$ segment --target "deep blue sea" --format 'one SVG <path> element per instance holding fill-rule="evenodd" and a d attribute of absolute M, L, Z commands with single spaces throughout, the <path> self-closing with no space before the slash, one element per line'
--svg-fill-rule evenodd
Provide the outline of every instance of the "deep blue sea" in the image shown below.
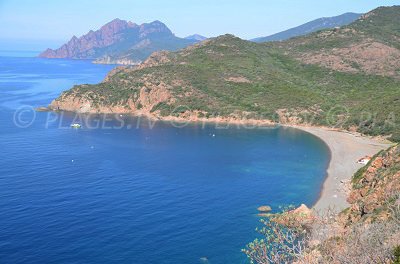
<path fill-rule="evenodd" d="M 180 128 L 164 122 L 152 123 L 144 119 L 123 117 L 118 120 L 93 115 L 87 122 L 84 115 L 78 118 L 83 125 L 82 129 L 71 129 L 69 125 L 77 120 L 74 115 L 31 111 L 33 107 L 47 105 L 62 92 L 75 84 L 100 82 L 114 65 L 94 65 L 87 61 L 55 60 L 24 58 L 0 57 L 0 263 L 82 263 L 185 264 L 206 263 L 217 264 L 246 263 L 246 258 L 240 250 L 257 236 L 255 229 L 259 224 L 257 206 L 270 205 L 277 211 L 280 206 L 306 204 L 311 207 L 318 198 L 329 160 L 329 150 L 323 142 L 311 135 L 294 129 L 282 128 L 247 129 L 232 127 L 228 129 L 214 125 L 191 124 Z"/>

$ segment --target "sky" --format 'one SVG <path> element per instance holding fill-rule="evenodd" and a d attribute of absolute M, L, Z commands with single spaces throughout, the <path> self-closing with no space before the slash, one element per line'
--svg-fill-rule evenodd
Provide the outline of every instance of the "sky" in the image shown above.
<path fill-rule="evenodd" d="M 140 0 L 6 0 L 0 0 L 0 49 L 7 48 L 29 50 L 40 50 L 46 47 L 55 48 L 70 39 L 73 35 L 80 36 L 92 29 L 98 29 L 104 24 L 116 18 L 132 21 L 138 24 L 159 20 L 166 24 L 177 36 L 184 37 L 195 33 L 210 37 L 230 33 L 242 38 L 247 39 L 273 34 L 321 17 L 335 16 L 348 12 L 364 13 L 382 5 L 400 5 L 400 0 L 395 1 L 391 0 L 196 0 Z"/>

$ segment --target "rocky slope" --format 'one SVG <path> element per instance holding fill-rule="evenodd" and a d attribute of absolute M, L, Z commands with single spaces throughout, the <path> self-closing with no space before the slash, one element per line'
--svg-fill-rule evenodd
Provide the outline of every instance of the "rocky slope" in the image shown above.
<path fill-rule="evenodd" d="M 364 222 L 371 222 L 379 220 L 385 220 L 392 214 L 391 207 L 396 206 L 396 204 L 400 205 L 400 148 L 398 145 L 376 155 L 367 166 L 361 169 L 353 178 L 353 186 L 347 201 L 352 205 L 343 215 L 348 225 L 349 224 L 358 222 L 361 220 Z"/>
<path fill-rule="evenodd" d="M 91 30 L 85 35 L 79 38 L 73 36 L 70 41 L 62 46 L 58 49 L 54 50 L 48 49 L 39 55 L 39 57 L 50 58 L 71 58 L 82 59 L 93 58 L 95 54 L 95 49 L 104 48 L 112 45 L 122 40 L 122 32 L 128 29 L 137 27 L 137 25 L 130 22 L 124 21 L 119 19 L 115 19 L 101 27 L 100 29 L 95 31 Z"/>
<path fill-rule="evenodd" d="M 348 199 L 352 206 L 341 213 L 335 222 L 321 226 L 326 232 L 326 236 L 309 251 L 308 259 L 308 263 L 397 263 L 400 259 L 397 252 L 400 248 L 400 146 L 395 146 L 378 154 L 368 165 L 363 168 L 354 176 L 352 189 Z"/>
<path fill-rule="evenodd" d="M 260 237 L 249 243 L 243 251 L 248 257 L 251 263 L 259 264 L 280 263 L 313 264 L 330 263 L 334 264 L 373 263 L 379 264 L 383 263 L 392 264 L 400 263 L 400 146 L 396 145 L 379 153 L 365 166 L 354 175 L 348 199 L 351 206 L 338 214 L 334 208 L 322 211 L 307 208 L 304 204 L 294 210 L 290 208 L 278 214 L 260 213 L 262 227 L 257 228 Z"/>
<path fill-rule="evenodd" d="M 372 74 L 400 78 L 400 28 L 397 22 L 400 11 L 400 6 L 394 6 L 392 7 L 381 7 L 361 16 L 360 19 L 349 25 L 334 29 L 317 32 L 305 37 L 294 38 L 286 42 L 275 44 L 280 48 L 284 49 L 294 57 L 304 63 L 319 65 L 337 71 L 353 73 L 357 73 Z"/>
<path fill-rule="evenodd" d="M 98 30 L 94 31 L 92 30 L 79 38 L 75 36 L 67 43 L 55 50 L 48 49 L 39 55 L 39 57 L 46 58 L 60 58 L 83 59 L 97 59 L 97 63 L 108 63 L 123 62 L 123 64 L 136 64 L 145 59 L 154 51 L 163 50 L 177 50 L 199 41 L 192 39 L 184 39 L 176 37 L 167 26 L 159 21 L 138 25 L 134 23 L 118 19 L 115 19 L 102 27 Z"/>
<path fill-rule="evenodd" d="M 294 28 L 289 29 L 266 37 L 262 37 L 254 39 L 251 41 L 260 42 L 277 41 L 281 41 L 289 39 L 295 37 L 306 35 L 320 30 L 327 29 L 332 29 L 336 27 L 340 27 L 351 23 L 358 19 L 362 14 L 350 13 L 346 13 L 341 15 L 333 17 L 320 18 L 309 22 Z"/>
<path fill-rule="evenodd" d="M 64 93 L 50 105 L 51 109 L 94 113 L 98 112 L 144 114 L 159 118 L 175 117 L 194 120 L 198 118 L 232 117 L 238 119 L 255 119 L 340 127 L 373 135 L 388 135 L 393 140 L 400 140 L 400 121 L 395 117 L 400 115 L 399 94 L 398 62 L 397 55 L 399 48 L 397 40 L 400 36 L 397 19 L 400 15 L 400 6 L 375 9 L 352 24 L 338 30 L 328 30 L 284 42 L 259 44 L 239 39 L 231 35 L 226 35 L 204 41 L 176 52 L 159 52 L 152 55 L 143 63 L 137 66 L 122 68 L 112 71 L 104 81 L 97 85 L 80 85 Z M 341 66 L 349 63 L 353 70 L 349 70 L 337 67 L 323 57 L 334 53 Z M 350 60 L 357 61 L 357 67 Z"/>

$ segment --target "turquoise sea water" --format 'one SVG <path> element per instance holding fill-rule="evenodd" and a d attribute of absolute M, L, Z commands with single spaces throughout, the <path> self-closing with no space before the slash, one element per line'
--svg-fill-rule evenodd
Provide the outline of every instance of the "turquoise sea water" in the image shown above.
<path fill-rule="evenodd" d="M 96 65 L 86 61 L 55 60 L 1 57 L 0 65 L 0 263 L 187 263 L 246 263 L 246 257 L 239 251 L 258 234 L 253 230 L 258 226 L 257 206 L 270 205 L 277 211 L 280 205 L 305 203 L 310 206 L 317 200 L 329 160 L 329 151 L 324 143 L 313 136 L 297 130 L 281 128 L 247 129 L 233 127 L 226 129 L 212 125 L 191 124 L 181 128 L 162 122 L 153 124 L 146 120 L 126 117 L 116 119 L 92 116 L 79 131 L 69 128 L 75 117 L 69 113 L 65 115 L 30 111 L 30 107 L 46 105 L 63 91 L 78 83 L 97 83 L 114 66 Z"/>

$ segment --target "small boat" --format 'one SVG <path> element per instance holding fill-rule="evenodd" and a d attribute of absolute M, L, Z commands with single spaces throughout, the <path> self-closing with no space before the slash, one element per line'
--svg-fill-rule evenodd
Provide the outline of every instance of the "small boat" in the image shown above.
<path fill-rule="evenodd" d="M 75 128 L 81 128 L 81 125 L 77 123 L 75 123 L 70 125 L 72 126 L 70 127 Z"/>

